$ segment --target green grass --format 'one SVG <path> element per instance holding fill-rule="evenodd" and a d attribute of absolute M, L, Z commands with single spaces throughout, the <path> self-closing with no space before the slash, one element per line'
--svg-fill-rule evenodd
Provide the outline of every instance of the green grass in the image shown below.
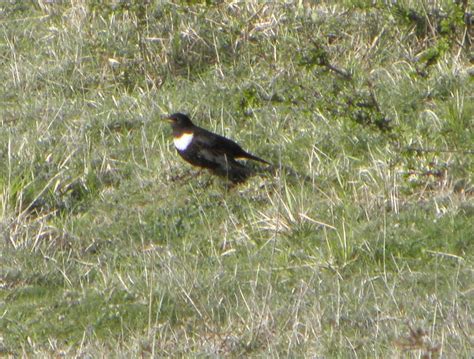
<path fill-rule="evenodd" d="M 0 179 L 0 356 L 161 357 L 165 356 L 346 357 L 472 357 L 474 205 L 473 197 L 474 113 L 471 42 L 472 24 L 466 23 L 464 14 L 474 10 L 448 1 L 403 1 L 393 5 L 373 5 L 370 1 L 267 3 L 256 2 L 117 2 L 107 5 L 97 2 L 11 2 L 0 6 L 1 26 Z M 177 156 L 170 141 L 171 131 L 159 116 L 176 111 L 187 112 L 200 125 L 233 138 L 251 152 L 274 163 L 278 169 L 252 177 L 247 183 L 231 188 L 221 179 L 193 170 Z"/>

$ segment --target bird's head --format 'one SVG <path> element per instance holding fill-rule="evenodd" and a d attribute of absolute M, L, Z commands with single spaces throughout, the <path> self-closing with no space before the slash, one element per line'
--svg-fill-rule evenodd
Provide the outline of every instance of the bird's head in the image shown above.
<path fill-rule="evenodd" d="M 174 113 L 164 118 L 166 121 L 170 123 L 173 128 L 184 128 L 191 127 L 194 125 L 193 124 L 188 116 L 184 114 L 180 113 Z"/>

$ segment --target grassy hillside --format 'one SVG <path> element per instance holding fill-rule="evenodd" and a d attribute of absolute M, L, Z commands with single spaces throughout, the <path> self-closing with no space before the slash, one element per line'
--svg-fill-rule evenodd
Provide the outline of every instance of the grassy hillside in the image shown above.
<path fill-rule="evenodd" d="M 113 2 L 79 1 L 10 1 L 0 4 L 0 92 L 0 356 L 160 357 L 164 356 L 355 357 L 427 357 L 466 358 L 473 355 L 474 171 L 474 90 L 472 6 L 460 0 L 376 2 L 360 0 L 265 2 L 255 1 Z M 223 180 L 195 170 L 177 156 L 171 142 L 171 130 L 159 116 L 176 111 L 189 113 L 197 124 L 237 140 L 247 150 L 275 164 L 276 171 L 266 171 L 233 188 Z"/>

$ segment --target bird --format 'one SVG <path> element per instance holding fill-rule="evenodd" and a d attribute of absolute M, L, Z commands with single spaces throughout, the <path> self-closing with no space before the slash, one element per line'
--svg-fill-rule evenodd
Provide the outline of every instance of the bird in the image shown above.
<path fill-rule="evenodd" d="M 237 161 L 243 159 L 256 161 L 267 165 L 271 165 L 269 162 L 250 153 L 242 149 L 242 147 L 235 142 L 225 137 L 194 125 L 190 118 L 186 114 L 180 113 L 173 113 L 173 114 L 165 116 L 165 120 L 171 124 L 173 136 L 174 145 L 179 155 L 186 161 L 192 165 L 210 170 L 214 174 L 226 178 L 234 183 L 239 183 L 243 182 L 253 173 L 252 169 Z"/>

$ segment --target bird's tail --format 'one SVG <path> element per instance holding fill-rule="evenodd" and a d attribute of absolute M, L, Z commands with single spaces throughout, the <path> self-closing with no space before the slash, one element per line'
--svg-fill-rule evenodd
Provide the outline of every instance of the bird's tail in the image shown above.
<path fill-rule="evenodd" d="M 251 154 L 250 153 L 246 153 L 246 154 L 245 158 L 253 160 L 269 165 L 271 165 L 272 164 L 267 161 Z"/>

